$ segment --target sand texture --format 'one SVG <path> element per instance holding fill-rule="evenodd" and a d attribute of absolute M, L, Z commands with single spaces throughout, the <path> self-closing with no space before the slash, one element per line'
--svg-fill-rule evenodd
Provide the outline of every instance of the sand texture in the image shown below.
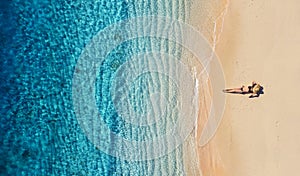
<path fill-rule="evenodd" d="M 215 136 L 208 145 L 201 147 L 196 145 L 200 161 L 200 167 L 204 175 L 253 176 L 274 176 L 297 175 L 300 157 L 300 110 L 299 106 L 300 74 L 300 2 L 296 0 L 284 1 L 277 0 L 271 1 L 262 0 L 258 1 L 252 0 L 231 0 L 225 18 L 223 31 L 216 46 L 216 51 L 220 58 L 225 75 L 226 87 L 237 87 L 249 84 L 254 80 L 264 85 L 264 94 L 257 98 L 250 99 L 245 95 L 226 95 L 226 102 L 223 120 Z M 194 21 L 191 24 L 200 29 L 202 24 Z M 194 12 L 190 15 L 196 20 L 198 14 Z"/>

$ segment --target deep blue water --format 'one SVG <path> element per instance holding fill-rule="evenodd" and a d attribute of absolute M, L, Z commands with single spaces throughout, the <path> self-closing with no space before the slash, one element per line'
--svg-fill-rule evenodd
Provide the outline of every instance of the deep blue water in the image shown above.
<path fill-rule="evenodd" d="M 0 65 L 0 100 L 1 104 L 0 113 L 0 175 L 156 175 L 158 170 L 165 170 L 170 175 L 183 175 L 183 165 L 181 160 L 174 160 L 172 164 L 166 163 L 171 158 L 181 158 L 181 151 L 180 147 L 171 153 L 161 158 L 155 160 L 136 162 L 124 161 L 106 154 L 97 149 L 87 138 L 77 122 L 73 108 L 72 99 L 72 78 L 76 63 L 83 49 L 95 34 L 111 24 L 132 17 L 142 15 L 167 15 L 184 19 L 182 10 L 174 9 L 165 9 L 163 14 L 154 7 L 161 6 L 164 10 L 164 5 L 173 1 L 166 1 L 162 4 L 152 1 L 142 1 L 138 3 L 132 1 L 122 0 L 109 1 L 105 0 L 95 1 L 47 1 L 43 0 L 35 1 L 8 1 L 2 0 L 0 4 L 0 46 L 1 50 Z M 128 42 L 119 47 L 119 52 L 112 53 L 107 60 L 108 63 L 118 57 L 123 63 L 131 53 L 133 42 Z M 146 38 L 143 50 L 148 47 Z M 174 56 L 181 52 L 175 49 Z M 112 123 L 118 121 L 112 117 Z M 120 126 L 116 126 L 116 133 Z M 169 48 L 167 45 L 160 48 Z M 110 128 L 114 128 L 114 123 Z"/>

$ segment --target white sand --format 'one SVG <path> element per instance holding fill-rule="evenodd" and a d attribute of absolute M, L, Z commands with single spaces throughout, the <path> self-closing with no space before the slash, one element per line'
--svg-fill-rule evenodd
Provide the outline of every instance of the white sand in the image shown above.
<path fill-rule="evenodd" d="M 285 1 L 275 0 L 271 1 L 263 0 L 231 0 L 228 13 L 226 17 L 224 29 L 217 51 L 222 61 L 226 78 L 227 87 L 236 87 L 242 84 L 250 84 L 252 80 L 255 80 L 263 85 L 265 89 L 265 94 L 258 98 L 248 100 L 247 96 L 233 95 L 228 95 L 224 119 L 216 135 L 215 136 L 227 176 L 275 176 L 298 175 L 300 156 L 300 94 L 298 93 L 300 86 L 300 1 L 294 0 Z"/>
<path fill-rule="evenodd" d="M 188 175 L 196 175 L 194 165 L 199 164 L 204 175 L 231 176 L 275 176 L 298 175 L 298 168 L 300 160 L 300 107 L 298 90 L 300 90 L 300 1 L 294 0 L 285 1 L 277 0 L 270 1 L 264 0 L 231 0 L 225 20 L 224 29 L 216 49 L 222 63 L 225 75 L 227 87 L 238 87 L 242 84 L 248 85 L 254 80 L 262 84 L 265 89 L 265 94 L 258 98 L 250 99 L 246 96 L 240 95 L 228 95 L 224 117 L 222 123 L 215 136 L 207 146 L 201 148 L 191 141 L 186 148 L 189 152 L 186 156 L 191 158 L 184 161 L 192 163 Z M 192 25 L 199 29 L 203 29 L 203 24 L 192 21 Z M 192 10 L 191 17 L 196 20 L 200 13 Z M 192 147 L 197 148 L 198 160 L 193 156 Z"/>

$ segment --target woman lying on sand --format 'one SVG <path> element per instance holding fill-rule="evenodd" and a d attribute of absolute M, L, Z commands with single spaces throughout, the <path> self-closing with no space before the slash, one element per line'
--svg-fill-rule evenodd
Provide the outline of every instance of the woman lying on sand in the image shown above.
<path fill-rule="evenodd" d="M 263 87 L 259 84 L 253 81 L 251 86 L 246 87 L 243 85 L 242 87 L 238 88 L 224 89 L 223 92 L 227 93 L 244 94 L 252 94 L 248 97 L 250 98 L 259 97 L 260 94 L 263 94 Z"/>

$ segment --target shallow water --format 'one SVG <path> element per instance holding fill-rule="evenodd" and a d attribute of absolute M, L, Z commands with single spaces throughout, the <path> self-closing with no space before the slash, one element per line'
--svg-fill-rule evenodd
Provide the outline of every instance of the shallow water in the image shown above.
<path fill-rule="evenodd" d="M 146 15 L 156 15 L 167 16 L 185 21 L 189 3 L 182 1 L 161 1 L 157 2 L 147 1 L 138 2 L 132 1 L 103 1 L 28 1 L 1 2 L 1 74 L 1 117 L 0 122 L 1 128 L 0 141 L 1 145 L 0 152 L 0 175 L 184 175 L 181 146 L 161 158 L 144 161 L 125 161 L 107 154 L 98 149 L 86 136 L 77 119 L 73 108 L 72 93 L 72 79 L 76 64 L 83 49 L 96 34 L 106 27 L 116 22 L 132 17 Z M 154 130 L 149 127 L 137 128 L 123 129 L 122 120 L 116 114 L 114 109 L 110 108 L 109 87 L 117 68 L 130 58 L 131 56 L 140 52 L 155 51 L 170 53 L 176 57 L 180 57 L 181 49 L 173 43 L 160 39 L 142 38 L 123 43 L 109 54 L 102 65 L 96 84 L 96 94 L 97 104 L 104 119 L 110 129 L 121 136 L 128 139 L 143 140 L 154 137 L 148 135 L 147 130 Z M 145 75 L 145 78 L 136 80 L 130 94 L 134 97 L 145 96 L 149 93 L 142 88 L 148 85 L 143 80 L 155 81 L 159 80 L 163 84 L 169 84 L 170 80 L 161 76 Z M 140 109 L 136 110 L 146 113 L 144 106 L 148 104 L 138 100 L 142 98 L 135 98 L 130 101 Z M 158 135 L 167 131 L 170 122 L 166 121 L 161 126 L 154 134 Z M 169 115 L 171 121 L 177 118 Z M 108 147 L 114 147 L 112 142 Z M 169 89 L 168 93 L 175 92 Z M 140 89 L 140 93 L 135 91 Z"/>
<path fill-rule="evenodd" d="M 177 85 L 173 78 L 160 72 L 148 73 L 144 72 L 131 81 L 128 77 L 150 68 L 172 73 L 178 77 L 183 77 L 184 73 L 179 66 L 168 59 L 167 54 L 178 62 L 185 51 L 183 47 L 171 40 L 147 36 L 148 31 L 144 31 L 145 37 L 125 40 L 128 32 L 126 28 L 118 28 L 119 33 L 113 36 L 113 41 L 124 40 L 106 55 L 103 62 L 98 66 L 83 62 L 83 66 L 77 67 L 79 61 L 87 47 L 98 33 L 115 23 L 136 17 L 147 16 L 165 16 L 188 23 L 190 19 L 191 7 L 194 3 L 189 1 L 181 0 L 174 1 L 170 0 L 158 1 L 144 0 L 140 1 L 120 0 L 108 1 L 104 0 L 92 1 L 42 1 L 26 2 L 20 1 L 6 2 L 0 1 L 1 72 L 0 97 L 1 106 L 0 131 L 0 175 L 186 175 L 186 167 L 183 161 L 184 150 L 181 144 L 171 149 L 164 149 L 170 145 L 150 146 L 148 150 L 141 151 L 143 159 L 132 161 L 119 158 L 119 154 L 114 155 L 115 148 L 124 147 L 124 152 L 129 151 L 123 143 L 118 143 L 117 138 L 135 142 L 155 140 L 165 134 L 174 134 L 173 128 L 178 120 L 182 104 L 179 97 L 184 94 L 178 90 L 186 84 Z M 212 9 L 221 3 L 217 1 L 203 1 L 203 5 L 199 9 L 200 30 L 213 46 L 215 41 L 215 22 L 220 12 Z M 84 105 L 89 94 L 94 98 L 98 114 L 95 119 L 104 122 L 105 127 L 98 131 L 94 131 L 96 123 L 82 120 L 77 114 L 75 104 Z M 91 81 L 88 75 L 86 81 L 76 82 L 74 75 L 89 72 L 90 68 L 96 68 L 96 79 Z M 74 83 L 79 83 L 88 90 L 79 97 L 79 101 L 74 103 Z M 86 50 L 100 51 L 105 50 L 110 43 L 100 42 L 97 48 L 91 48 Z M 152 152 L 169 151 L 152 159 Z M 95 143 L 97 135 L 108 139 Z M 146 60 L 146 56 L 150 58 L 163 58 L 162 61 Z M 130 84 L 127 90 L 123 89 L 123 84 L 127 85 L 128 80 Z M 91 82 L 95 89 L 88 89 Z M 86 124 L 92 124 L 90 128 L 85 128 Z M 182 30 L 169 32 L 178 32 L 180 37 Z M 155 113 L 163 114 L 156 118 Z M 85 110 L 89 111 L 91 107 L 87 106 Z M 89 136 L 90 131 L 96 135 Z M 140 29 L 148 29 L 142 25 Z M 208 110 L 201 109 L 205 114 Z M 128 97 L 124 98 L 124 91 Z M 111 35 L 108 33 L 104 38 Z M 145 26 L 150 24 L 145 22 Z"/>

